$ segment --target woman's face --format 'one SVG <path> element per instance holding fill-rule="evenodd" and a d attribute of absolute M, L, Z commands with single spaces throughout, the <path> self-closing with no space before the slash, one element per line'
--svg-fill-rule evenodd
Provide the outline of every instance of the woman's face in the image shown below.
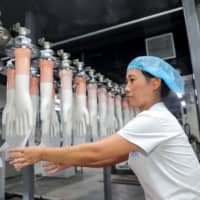
<path fill-rule="evenodd" d="M 141 111 L 147 109 L 157 102 L 160 101 L 160 91 L 158 91 L 159 86 L 160 88 L 161 80 L 158 78 L 152 78 L 148 80 L 146 78 L 141 71 L 142 70 L 136 69 L 131 69 L 127 71 L 127 78 L 126 76 L 127 81 L 125 89 L 127 98 L 130 105 L 135 108 L 139 108 Z"/>

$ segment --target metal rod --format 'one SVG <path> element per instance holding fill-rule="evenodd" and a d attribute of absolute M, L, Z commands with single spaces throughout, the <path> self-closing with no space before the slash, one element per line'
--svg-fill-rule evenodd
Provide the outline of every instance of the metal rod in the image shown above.
<path fill-rule="evenodd" d="M 35 166 L 32 165 L 28 166 L 22 170 L 23 178 L 23 196 L 23 200 L 33 200 L 34 198 L 34 167 Z M 25 23 L 26 27 L 31 27 L 33 34 L 32 33 L 31 38 L 34 42 L 35 40 L 35 25 L 34 27 L 35 22 L 34 15 L 30 14 L 32 13 L 27 12 L 25 16 Z M 28 141 L 26 146 L 29 146 Z"/>
<path fill-rule="evenodd" d="M 113 26 L 96 31 L 85 34 L 68 39 L 53 43 L 52 44 L 51 46 L 53 47 L 57 47 L 57 46 L 65 44 L 79 40 L 87 38 L 104 33 L 118 29 L 130 26 L 131 25 L 142 22 L 156 18 L 173 13 L 178 12 L 183 10 L 183 7 L 177 7 L 179 8 L 172 9 L 158 13 L 145 17 L 140 18 L 135 20 L 133 20 L 123 23 Z"/>
<path fill-rule="evenodd" d="M 111 179 L 111 167 L 105 167 L 104 169 L 103 167 L 104 181 L 104 200 L 112 200 L 112 194 Z"/>
<path fill-rule="evenodd" d="M 27 167 L 22 170 L 23 178 L 23 191 L 24 189 L 23 196 L 23 200 L 33 200 L 34 198 L 34 170 L 33 165 Z"/>
<path fill-rule="evenodd" d="M 200 74 L 199 66 L 200 60 L 200 56 L 199 58 L 200 52 L 200 27 L 199 23 L 196 9 L 195 5 L 195 1 L 193 0 L 187 1 L 189 0 L 182 0 L 182 2 L 186 27 L 188 39 L 189 44 L 190 54 L 192 66 L 194 77 L 195 88 L 197 92 L 196 96 L 197 102 L 198 118 L 200 115 L 200 78 L 199 80 Z"/>
<path fill-rule="evenodd" d="M 5 154 L 6 153 L 2 152 L 0 154 L 0 163 L 1 161 L 0 166 L 0 200 L 4 200 L 5 198 Z"/>

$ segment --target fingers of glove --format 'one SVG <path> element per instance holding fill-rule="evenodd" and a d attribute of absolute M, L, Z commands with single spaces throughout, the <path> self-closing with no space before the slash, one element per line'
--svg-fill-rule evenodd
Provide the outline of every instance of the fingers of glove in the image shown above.
<path fill-rule="evenodd" d="M 114 123 L 114 127 L 116 131 L 119 126 L 117 119 L 115 118 Z"/>
<path fill-rule="evenodd" d="M 84 119 L 82 122 L 83 135 L 86 136 L 87 130 L 87 125 L 88 125 Z"/>
<path fill-rule="evenodd" d="M 80 133 L 80 123 L 77 123 L 77 127 L 76 132 L 77 130 L 77 136 L 80 137 L 81 136 Z"/>
<path fill-rule="evenodd" d="M 77 133 L 79 134 L 77 134 L 80 138 L 82 136 L 81 131 L 81 123 L 79 122 L 77 126 Z"/>
<path fill-rule="evenodd" d="M 41 105 L 40 110 L 41 120 L 45 120 L 45 118 L 46 118 L 48 114 L 46 114 L 50 111 L 47 109 L 51 106 L 46 105 L 49 103 L 47 101 L 41 100 Z"/>
<path fill-rule="evenodd" d="M 93 136 L 93 138 L 96 138 L 98 134 L 97 127 L 98 126 L 94 125 L 91 127 L 91 133 Z"/>
<path fill-rule="evenodd" d="M 6 120 L 8 115 L 8 111 L 6 107 L 5 107 L 2 113 L 2 123 L 3 125 L 6 124 Z"/>
<path fill-rule="evenodd" d="M 28 115 L 26 114 L 23 115 L 23 120 L 21 121 L 23 121 L 24 135 L 30 134 L 27 132 L 31 131 L 30 127 L 28 123 L 28 118 L 27 120 Z"/>
<path fill-rule="evenodd" d="M 24 125 L 25 123 L 23 121 L 23 116 L 20 116 L 19 121 L 20 121 L 19 125 L 20 123 L 20 135 L 23 136 L 25 135 L 25 131 L 27 130 L 24 130 Z"/>
<path fill-rule="evenodd" d="M 111 135 L 113 130 L 113 126 L 110 126 L 108 135 L 110 136 Z"/>
<path fill-rule="evenodd" d="M 53 121 L 54 121 L 54 135 L 57 136 L 59 135 L 60 130 L 58 118 L 56 113 L 55 113 Z"/>
<path fill-rule="evenodd" d="M 113 127 L 111 125 L 108 135 L 112 135 L 113 131 Z"/>
<path fill-rule="evenodd" d="M 51 123 L 49 130 L 49 137 L 53 137 L 53 125 Z"/>
<path fill-rule="evenodd" d="M 82 126 L 81 128 L 81 123 L 79 121 L 78 126 L 78 136 L 81 137 L 82 135 L 82 130 L 81 132 Z"/>
<path fill-rule="evenodd" d="M 16 135 L 19 135 L 19 119 L 17 119 L 15 125 L 16 123 Z"/>
<path fill-rule="evenodd" d="M 115 131 L 114 127 L 112 127 L 110 131 L 110 134 L 108 135 L 112 135 Z"/>
<path fill-rule="evenodd" d="M 52 137 L 55 137 L 56 133 L 55 135 L 56 128 L 55 130 L 55 124 L 53 122 L 52 129 Z"/>
<path fill-rule="evenodd" d="M 73 129 L 74 135 L 77 136 L 78 136 L 78 124 L 75 122 L 73 126 L 74 126 Z"/>
<path fill-rule="evenodd" d="M 6 120 L 5 128 L 6 134 L 7 136 L 11 136 L 12 134 L 12 127 L 11 124 L 12 126 L 12 122 L 11 119 L 10 121 L 8 117 Z"/>
<path fill-rule="evenodd" d="M 107 129 L 107 136 L 111 135 L 110 134 L 111 128 L 109 126 Z"/>
<path fill-rule="evenodd" d="M 107 134 L 106 135 L 108 136 L 110 131 L 110 127 L 108 127 L 107 130 Z"/>
<path fill-rule="evenodd" d="M 16 122 L 16 135 L 21 135 L 21 122 L 20 117 L 17 117 Z"/>
<path fill-rule="evenodd" d="M 81 137 L 85 136 L 84 135 L 83 125 L 82 122 L 80 122 L 79 127 L 79 136 Z"/>
<path fill-rule="evenodd" d="M 72 108 L 71 108 L 68 106 L 64 106 L 62 110 L 63 120 L 65 122 L 69 121 L 68 120 L 72 115 Z"/>
<path fill-rule="evenodd" d="M 60 136 L 60 129 L 59 125 L 56 125 L 55 128 L 55 136 Z"/>
<path fill-rule="evenodd" d="M 68 124 L 67 123 L 63 123 L 62 126 L 63 137 L 67 136 L 67 134 L 68 136 L 70 132 L 71 134 L 72 130 L 71 128 L 70 130 L 70 126 L 68 129 Z"/>
<path fill-rule="evenodd" d="M 54 122 L 53 127 L 53 137 L 59 136 L 58 135 L 58 129 L 56 123 L 57 122 Z"/>
<path fill-rule="evenodd" d="M 79 133 L 80 131 L 80 136 L 83 137 L 85 136 L 84 125 L 82 121 L 80 122 L 80 126 Z"/>
<path fill-rule="evenodd" d="M 87 109 L 85 107 L 84 112 L 84 116 L 85 124 L 88 125 L 89 125 L 89 114 Z"/>
<path fill-rule="evenodd" d="M 32 128 L 33 124 L 33 120 L 34 120 L 33 116 L 33 112 L 31 108 L 30 111 L 29 109 L 26 115 L 27 123 L 29 128 Z"/>
<path fill-rule="evenodd" d="M 47 120 L 43 120 L 42 123 L 42 135 L 48 135 L 50 128 L 50 123 L 49 119 L 45 119 Z"/>
<path fill-rule="evenodd" d="M 83 118 L 79 123 L 79 135 L 80 137 L 84 136 L 83 123 L 82 122 Z"/>

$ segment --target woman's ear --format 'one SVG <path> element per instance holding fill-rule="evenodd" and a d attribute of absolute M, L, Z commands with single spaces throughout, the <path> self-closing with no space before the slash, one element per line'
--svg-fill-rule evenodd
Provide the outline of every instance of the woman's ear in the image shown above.
<path fill-rule="evenodd" d="M 153 89 L 156 90 L 161 87 L 161 79 L 159 78 L 153 78 L 151 79 L 152 83 Z"/>

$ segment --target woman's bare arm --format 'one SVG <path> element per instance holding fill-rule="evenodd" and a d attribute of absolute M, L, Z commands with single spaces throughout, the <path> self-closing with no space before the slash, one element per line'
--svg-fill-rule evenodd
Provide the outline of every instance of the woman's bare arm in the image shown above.
<path fill-rule="evenodd" d="M 112 159 L 105 160 L 91 163 L 92 164 L 89 164 L 86 166 L 83 167 L 99 168 L 110 166 L 124 161 L 128 160 L 128 155 L 121 157 L 119 157 L 115 159 L 112 158 Z"/>
<path fill-rule="evenodd" d="M 95 163 L 98 165 L 106 165 L 111 164 L 115 162 L 120 162 L 120 159 L 128 156 L 129 152 L 135 151 L 139 149 L 137 145 L 129 142 L 117 134 L 113 134 L 113 135 L 99 141 L 93 143 L 89 143 L 77 145 L 70 147 L 59 148 L 37 147 L 32 147 L 12 149 L 9 151 L 16 154 L 10 156 L 11 164 L 15 165 L 15 167 L 21 168 L 31 164 L 33 164 L 41 160 L 43 160 L 58 163 L 66 164 L 72 166 L 91 166 L 95 167 Z"/>

